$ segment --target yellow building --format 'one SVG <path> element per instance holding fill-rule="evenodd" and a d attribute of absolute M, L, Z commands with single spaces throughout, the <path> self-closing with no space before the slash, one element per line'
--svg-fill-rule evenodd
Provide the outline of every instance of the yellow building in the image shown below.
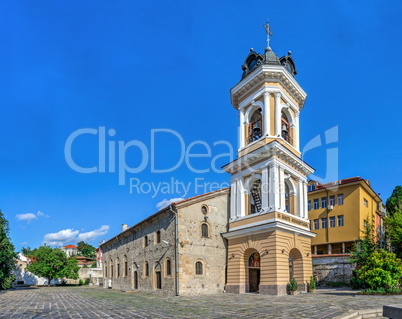
<path fill-rule="evenodd" d="M 286 294 L 287 284 L 292 276 L 299 282 L 299 290 L 305 290 L 307 282 L 312 274 L 311 239 L 314 235 L 310 230 L 307 209 L 307 176 L 314 170 L 301 159 L 299 145 L 299 115 L 304 105 L 306 94 L 295 79 L 296 71 L 295 65 L 290 53 L 280 58 L 268 46 L 263 55 L 251 50 L 243 65 L 243 76 L 241 81 L 231 89 L 232 106 L 239 112 L 239 141 L 238 158 L 224 167 L 225 171 L 231 174 L 231 193 L 229 231 L 223 235 L 228 241 L 227 281 L 226 291 L 232 293 L 256 292 L 277 295 Z"/>
<path fill-rule="evenodd" d="M 371 187 L 369 181 L 358 177 L 354 177 L 325 184 L 321 184 L 313 181 L 309 181 L 308 192 L 308 213 L 311 224 L 311 231 L 316 233 L 316 237 L 312 239 L 312 255 L 341 254 L 350 252 L 355 242 L 361 239 L 364 227 L 365 219 L 368 219 L 375 227 L 377 239 L 381 239 L 382 227 L 381 218 L 384 213 L 383 207 L 381 199 L 378 195 Z"/>

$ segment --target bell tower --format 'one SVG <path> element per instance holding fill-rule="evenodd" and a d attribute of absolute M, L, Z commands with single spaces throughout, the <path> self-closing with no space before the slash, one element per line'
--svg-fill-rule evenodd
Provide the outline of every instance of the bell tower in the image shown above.
<path fill-rule="evenodd" d="M 228 242 L 227 292 L 242 293 L 257 291 L 261 293 L 277 295 L 286 294 L 286 287 L 291 277 L 295 278 L 299 285 L 299 290 L 306 290 L 305 284 L 312 274 L 311 245 L 311 238 L 316 235 L 310 231 L 307 208 L 307 175 L 315 171 L 301 159 L 299 140 L 299 115 L 303 108 L 307 95 L 295 79 L 297 73 L 291 52 L 280 58 L 268 46 L 264 53 L 260 54 L 251 49 L 242 66 L 243 73 L 240 82 L 230 90 L 232 105 L 239 113 L 239 139 L 238 158 L 224 167 L 225 171 L 231 174 L 231 195 L 229 229 L 224 235 Z"/>

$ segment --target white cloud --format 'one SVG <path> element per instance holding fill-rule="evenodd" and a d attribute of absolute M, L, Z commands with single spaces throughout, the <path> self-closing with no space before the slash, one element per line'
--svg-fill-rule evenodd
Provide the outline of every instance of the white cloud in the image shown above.
<path fill-rule="evenodd" d="M 39 211 L 38 210 L 37 214 L 30 213 L 20 214 L 16 214 L 16 218 L 20 221 L 25 221 L 29 222 L 33 220 L 38 219 L 40 217 L 49 217 L 49 216 L 44 214 L 43 212 Z"/>
<path fill-rule="evenodd" d="M 165 199 L 161 201 L 156 204 L 156 208 L 160 209 L 167 206 L 172 203 L 175 202 L 177 202 L 185 199 L 181 198 L 172 198 L 170 199 Z"/>
<path fill-rule="evenodd" d="M 26 221 L 30 222 L 32 220 L 37 218 L 37 216 L 35 214 L 31 213 L 28 213 L 24 214 L 18 214 L 17 213 L 16 218 L 21 221 Z"/>
<path fill-rule="evenodd" d="M 111 227 L 107 225 L 103 225 L 98 229 L 91 231 L 83 233 L 80 233 L 78 236 L 78 241 L 85 241 L 85 242 L 93 240 L 100 236 L 107 234 L 110 228 Z"/>
<path fill-rule="evenodd" d="M 84 241 L 86 242 L 91 241 L 95 239 L 100 236 L 106 235 L 111 227 L 107 225 L 103 225 L 98 229 L 91 231 L 82 233 L 81 234 L 79 230 L 69 229 L 62 230 L 56 233 L 50 233 L 45 235 L 43 242 L 51 246 L 63 246 L 68 243 L 76 243 L 80 241 Z"/>

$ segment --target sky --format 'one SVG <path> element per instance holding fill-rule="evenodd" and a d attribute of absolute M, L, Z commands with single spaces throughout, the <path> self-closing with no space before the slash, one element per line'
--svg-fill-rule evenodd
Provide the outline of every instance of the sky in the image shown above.
<path fill-rule="evenodd" d="M 56 1 L 0 1 L 1 48 L 0 53 L 0 150 L 0 208 L 9 222 L 11 238 L 17 250 L 27 246 L 34 248 L 46 243 L 55 247 L 84 240 L 95 246 L 120 232 L 122 224 L 134 225 L 170 202 L 226 186 L 231 178 L 219 168 L 236 156 L 238 116 L 230 101 L 229 90 L 241 80 L 241 67 L 251 47 L 262 54 L 266 45 L 264 23 L 269 19 L 273 34 L 270 47 L 281 57 L 291 50 L 298 72 L 296 79 L 308 95 L 300 120 L 301 144 L 304 160 L 317 170 L 312 177 L 324 182 L 355 176 L 369 179 L 373 188 L 385 201 L 395 186 L 402 184 L 400 125 L 402 110 L 400 106 L 402 45 L 400 40 L 402 3 L 395 1 L 286 1 L 188 1 Z"/>

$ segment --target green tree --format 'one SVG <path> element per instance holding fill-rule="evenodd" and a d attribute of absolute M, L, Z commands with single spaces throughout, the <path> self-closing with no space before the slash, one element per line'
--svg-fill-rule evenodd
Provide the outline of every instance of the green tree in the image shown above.
<path fill-rule="evenodd" d="M 14 250 L 14 247 L 9 237 L 9 229 L 8 222 L 5 218 L 3 214 L 0 209 L 0 290 L 11 288 L 11 283 L 15 280 L 12 270 L 15 269 L 16 260 L 17 256 Z"/>
<path fill-rule="evenodd" d="M 33 260 L 27 267 L 27 270 L 38 276 L 48 278 L 48 285 L 50 285 L 50 281 L 53 279 L 61 278 L 78 279 L 78 272 L 77 259 L 74 257 L 68 258 L 64 251 L 63 251 L 58 248 L 52 248 L 46 245 L 40 247 L 33 250 L 30 256 Z"/>
<path fill-rule="evenodd" d="M 387 236 L 389 239 L 390 243 L 394 250 L 398 258 L 402 258 L 402 210 L 398 211 L 398 210 L 391 215 L 386 216 L 384 219 L 384 224 Z"/>
<path fill-rule="evenodd" d="M 391 216 L 398 211 L 402 211 L 402 186 L 396 186 L 393 191 L 390 197 L 387 199 L 386 204 L 387 213 Z"/>
<path fill-rule="evenodd" d="M 375 240 L 375 236 L 374 225 L 369 221 L 369 217 L 364 220 L 364 225 L 365 225 L 363 230 L 361 230 L 363 234 L 360 242 L 354 244 L 353 249 L 351 253 L 351 261 L 357 263 L 357 269 L 364 265 L 367 259 L 370 255 L 376 251 L 377 245 Z"/>
<path fill-rule="evenodd" d="M 93 260 L 96 259 L 96 248 L 91 245 L 84 242 L 85 241 L 79 241 L 77 245 L 78 251 L 78 255 L 83 256 L 89 258 Z"/>
<path fill-rule="evenodd" d="M 365 263 L 357 272 L 358 277 L 364 281 L 369 288 L 375 291 L 387 292 L 391 292 L 395 291 L 399 288 L 402 275 L 402 265 L 401 260 L 397 258 L 395 254 L 380 249 L 380 250 L 373 252 L 367 259 Z"/>
<path fill-rule="evenodd" d="M 30 255 L 32 251 L 32 250 L 29 246 L 25 248 L 26 247 L 23 247 L 21 249 L 21 253 L 25 256 L 27 257 L 30 256 Z"/>

